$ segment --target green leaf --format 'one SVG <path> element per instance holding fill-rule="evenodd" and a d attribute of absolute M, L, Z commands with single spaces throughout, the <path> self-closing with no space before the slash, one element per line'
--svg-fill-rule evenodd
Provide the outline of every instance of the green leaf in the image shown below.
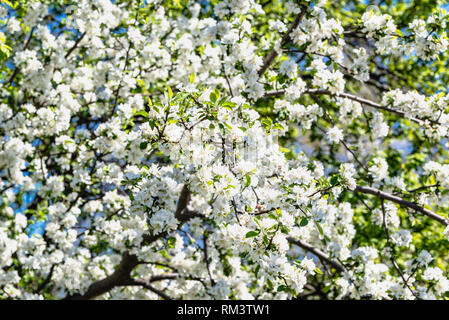
<path fill-rule="evenodd" d="M 170 86 L 167 86 L 168 98 L 168 100 L 172 100 L 173 96 L 173 94 L 172 90 Z"/>
<path fill-rule="evenodd" d="M 321 228 L 320 224 L 315 221 L 314 222 L 315 224 L 320 234 L 320 235 L 324 237 L 324 233 L 322 227 Z"/>
<path fill-rule="evenodd" d="M 330 180 L 330 184 L 331 186 L 335 186 L 338 182 L 338 176 L 334 175 Z"/>
<path fill-rule="evenodd" d="M 214 103 L 216 103 L 218 100 L 220 96 L 220 94 L 216 88 L 214 91 L 210 93 L 210 101 Z"/>
<path fill-rule="evenodd" d="M 245 175 L 245 187 L 246 187 L 250 186 L 251 182 L 251 178 L 249 174 Z"/>
<path fill-rule="evenodd" d="M 279 123 L 275 123 L 273 127 L 275 129 L 281 130 L 285 130 L 285 128 L 280 124 Z"/>
<path fill-rule="evenodd" d="M 273 284 L 270 280 L 270 279 L 267 278 L 267 285 L 270 290 L 273 290 Z"/>
<path fill-rule="evenodd" d="M 221 105 L 226 108 L 229 109 L 231 109 L 235 107 L 236 105 L 237 104 L 232 102 L 226 101 L 224 101 Z"/>
<path fill-rule="evenodd" d="M 174 247 L 174 245 L 176 242 L 176 238 L 172 237 L 169 237 L 167 240 L 167 242 L 170 247 Z"/>
<path fill-rule="evenodd" d="M 286 291 L 287 289 L 288 288 L 284 285 L 280 285 L 277 289 L 277 293 L 278 292 Z"/>
<path fill-rule="evenodd" d="M 259 235 L 260 234 L 260 230 L 256 230 L 258 231 L 249 231 L 246 235 L 245 237 L 248 238 L 255 237 Z"/>
<path fill-rule="evenodd" d="M 273 123 L 271 119 L 269 118 L 265 118 L 267 119 L 264 119 L 260 122 L 263 122 L 261 123 L 268 127 L 271 127 Z"/>
<path fill-rule="evenodd" d="M 152 130 L 154 130 L 155 126 L 156 125 L 154 120 L 152 119 L 150 119 L 149 122 L 149 124 Z"/>
<path fill-rule="evenodd" d="M 139 116 L 139 115 L 144 117 L 147 118 L 149 117 L 149 115 L 145 110 L 141 110 L 137 112 L 136 111 L 135 116 Z"/>
<path fill-rule="evenodd" d="M 194 84 L 195 82 L 195 78 L 196 78 L 194 73 L 192 73 L 191 75 L 190 73 L 189 80 L 190 84 Z"/>

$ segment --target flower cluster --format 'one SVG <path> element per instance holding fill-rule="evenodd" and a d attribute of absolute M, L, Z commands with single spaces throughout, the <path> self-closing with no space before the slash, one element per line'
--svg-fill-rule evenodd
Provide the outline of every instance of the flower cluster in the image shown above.
<path fill-rule="evenodd" d="M 51 299 L 58 298 L 145 299 L 170 298 L 197 299 L 283 299 L 312 297 L 371 299 L 442 299 L 449 293 L 448 264 L 443 258 L 448 246 L 449 174 L 448 156 L 449 100 L 443 89 L 447 76 L 438 64 L 447 54 L 445 11 L 436 9 L 427 19 L 410 19 L 400 31 L 391 14 L 362 11 L 350 24 L 323 1 L 285 1 L 261 4 L 253 0 L 195 1 L 141 1 L 83 0 L 31 2 L 14 11 L 0 5 L 5 24 L 2 31 L 12 47 L 10 58 L 3 65 L 0 104 L 0 299 Z M 439 72 L 438 86 L 420 79 Z"/>

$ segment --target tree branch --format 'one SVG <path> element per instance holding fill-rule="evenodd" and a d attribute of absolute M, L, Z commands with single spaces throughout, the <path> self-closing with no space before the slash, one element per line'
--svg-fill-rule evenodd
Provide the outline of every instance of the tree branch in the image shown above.
<path fill-rule="evenodd" d="M 203 237 L 203 241 L 204 247 L 203 247 L 205 263 L 206 263 L 206 266 L 210 281 L 213 287 L 215 285 L 215 281 L 212 276 L 212 274 L 210 270 L 210 265 L 208 251 L 208 243 L 207 245 L 208 237 L 206 233 L 205 233 Z"/>
<path fill-rule="evenodd" d="M 336 269 L 337 272 L 341 272 L 345 271 L 345 269 L 342 265 L 337 262 L 330 259 L 328 257 L 325 253 L 318 249 L 302 241 L 303 240 L 296 239 L 292 237 L 287 237 L 287 240 L 291 243 L 296 245 L 304 249 L 305 250 L 310 252 L 317 256 L 320 260 L 324 261 L 331 266 Z"/>
<path fill-rule="evenodd" d="M 83 32 L 79 38 L 78 38 L 74 44 L 69 50 L 66 54 L 65 57 L 66 60 L 70 55 L 77 47 L 82 40 L 86 34 L 86 32 L 84 32 L 84 34 Z"/>
<path fill-rule="evenodd" d="M 390 237 L 388 227 L 386 221 L 386 213 L 383 199 L 381 199 L 381 205 L 383 216 L 383 224 L 386 234 L 387 240 L 387 244 L 390 248 L 392 252 L 390 254 L 390 259 L 395 269 L 396 269 L 405 285 L 410 291 L 417 299 L 420 299 L 418 295 L 415 292 L 410 286 L 408 282 L 405 278 L 403 273 L 397 263 L 394 257 L 395 252 L 395 248 L 394 244 L 390 241 Z"/>
<path fill-rule="evenodd" d="M 334 94 L 327 90 L 317 89 L 307 89 L 304 93 L 315 95 L 322 95 L 337 96 L 347 98 L 351 100 L 356 101 L 364 105 L 377 109 L 389 112 L 400 116 L 408 119 L 421 125 L 424 125 L 425 120 L 420 119 L 416 118 L 410 118 L 406 116 L 405 112 L 393 109 L 374 102 L 370 100 L 363 98 L 347 93 L 343 93 Z M 277 91 L 272 91 L 265 93 L 265 97 L 275 97 L 280 96 L 285 94 L 285 90 L 281 90 Z M 442 124 L 437 121 L 428 119 L 428 121 L 434 124 Z"/>
<path fill-rule="evenodd" d="M 90 285 L 87 291 L 83 294 L 77 294 L 67 297 L 63 300 L 88 300 L 105 293 L 117 286 L 125 279 L 129 278 L 131 272 L 138 263 L 137 257 L 126 252 L 125 252 L 123 256 L 122 260 L 113 273 L 109 276 Z"/>
<path fill-rule="evenodd" d="M 449 221 L 443 217 L 429 210 L 424 208 L 417 204 L 403 199 L 397 196 L 379 190 L 371 187 L 357 186 L 353 191 L 362 193 L 369 194 L 376 196 L 381 199 L 388 200 L 396 203 L 404 207 L 407 207 L 415 210 L 446 226 L 449 225 Z"/>
<path fill-rule="evenodd" d="M 125 252 L 120 263 L 112 274 L 103 279 L 93 283 L 84 294 L 77 294 L 68 296 L 63 300 L 84 300 L 91 299 L 107 292 L 114 288 L 114 287 L 124 285 L 123 283 L 129 280 L 131 272 L 140 262 L 136 256 L 127 252 Z M 194 217 L 200 216 L 197 212 L 191 211 L 186 208 L 190 199 L 190 192 L 187 185 L 185 184 L 181 192 L 177 207 L 175 214 L 175 217 L 181 222 L 179 227 L 181 227 L 183 223 Z M 145 235 L 142 244 L 147 245 L 166 236 L 168 232 L 161 232 L 163 233 L 155 234 Z M 152 290 L 148 287 L 147 289 Z"/>
<path fill-rule="evenodd" d="M 173 300 L 171 297 L 166 294 L 161 290 L 155 288 L 149 283 L 152 282 L 147 280 L 127 279 L 119 284 L 119 286 L 142 286 L 142 287 L 151 291 L 158 295 L 165 300 Z"/>
<path fill-rule="evenodd" d="M 284 35 L 281 40 L 281 47 L 290 41 L 290 35 L 293 30 L 297 27 L 303 18 L 306 12 L 307 7 L 303 6 L 302 6 L 300 11 L 293 22 L 290 26 L 286 33 Z M 274 47 L 265 58 L 262 65 L 261 69 L 259 69 L 258 73 L 259 77 L 261 77 L 269 67 L 272 63 L 279 53 L 278 52 Z"/>

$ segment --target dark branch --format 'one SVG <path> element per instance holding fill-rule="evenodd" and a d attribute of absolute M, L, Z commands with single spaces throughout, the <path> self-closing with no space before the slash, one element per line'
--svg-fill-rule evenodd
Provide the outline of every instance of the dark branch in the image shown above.
<path fill-rule="evenodd" d="M 307 10 L 306 6 L 302 6 L 301 8 L 301 12 L 297 15 L 295 19 L 287 31 L 284 35 L 281 40 L 281 47 L 290 41 L 290 35 L 293 30 L 298 27 L 299 24 L 303 18 Z M 259 77 L 261 77 L 269 67 L 272 63 L 279 53 L 278 52 L 274 47 L 265 58 L 262 65 L 261 69 L 259 69 L 258 73 Z"/>
<path fill-rule="evenodd" d="M 403 199 L 397 196 L 379 190 L 371 187 L 357 186 L 353 191 L 373 195 L 378 197 L 378 198 L 394 202 L 404 207 L 410 208 L 415 210 L 446 226 L 449 225 L 449 221 L 443 217 L 429 210 L 424 208 L 417 204 Z"/>
<path fill-rule="evenodd" d="M 65 300 L 88 300 L 105 293 L 109 291 L 115 287 L 125 279 L 129 278 L 129 275 L 134 268 L 138 263 L 137 257 L 126 252 L 125 252 L 123 256 L 122 260 L 113 273 L 109 276 L 103 279 L 93 283 L 84 294 L 77 294 L 70 296 L 66 297 Z"/>
<path fill-rule="evenodd" d="M 425 121 L 429 121 L 430 123 L 437 124 L 441 124 L 435 120 L 424 120 L 416 118 L 411 118 L 406 116 L 405 112 L 393 109 L 382 105 L 367 99 L 359 97 L 355 95 L 343 92 L 334 94 L 327 90 L 317 89 L 309 89 L 304 92 L 312 95 L 322 95 L 337 96 L 347 98 L 351 100 L 356 101 L 364 105 L 377 109 L 386 111 L 400 116 L 408 119 L 421 125 L 423 125 Z M 265 97 L 274 97 L 281 96 L 285 94 L 285 90 L 281 90 L 277 91 L 270 91 L 265 93 Z"/>
<path fill-rule="evenodd" d="M 296 245 L 304 249 L 305 250 L 310 252 L 317 256 L 320 260 L 324 261 L 329 265 L 333 267 L 337 272 L 341 272 L 345 271 L 345 269 L 342 265 L 337 262 L 330 259 L 328 257 L 325 253 L 318 249 L 306 243 L 301 240 L 293 238 L 294 237 L 288 237 L 287 240 L 291 243 Z"/>
<path fill-rule="evenodd" d="M 79 44 L 82 40 L 86 34 L 86 32 L 84 32 L 76 41 L 74 44 L 69 50 L 66 54 L 65 57 L 65 59 L 67 59 L 73 51 L 77 48 Z"/>
<path fill-rule="evenodd" d="M 77 294 L 65 297 L 65 300 L 82 300 L 91 299 L 107 292 L 117 286 L 122 286 L 129 281 L 131 272 L 140 262 L 136 256 L 125 252 L 120 263 L 112 274 L 103 279 L 93 283 L 84 294 Z M 194 217 L 200 216 L 197 212 L 188 210 L 187 206 L 190 199 L 190 192 L 187 185 L 184 185 L 179 199 L 175 216 L 181 222 L 179 227 L 181 227 L 183 223 Z M 163 232 L 156 235 L 152 234 L 144 236 L 143 245 L 147 245 L 160 239 L 166 236 L 168 232 Z M 148 289 L 154 291 L 149 287 L 145 287 Z"/>

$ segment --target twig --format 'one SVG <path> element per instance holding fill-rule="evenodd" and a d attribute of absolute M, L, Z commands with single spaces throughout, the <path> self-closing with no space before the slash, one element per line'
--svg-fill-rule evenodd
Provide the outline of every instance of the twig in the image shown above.
<path fill-rule="evenodd" d="M 305 6 L 302 6 L 300 11 L 291 25 L 287 31 L 284 35 L 281 40 L 281 47 L 287 43 L 290 39 L 290 35 L 293 30 L 297 27 L 307 11 Z M 261 77 L 269 67 L 272 63 L 279 53 L 278 52 L 274 47 L 265 58 L 262 65 L 261 69 L 259 69 L 258 73 L 259 77 Z"/>
<path fill-rule="evenodd" d="M 204 256 L 206 264 L 207 271 L 212 285 L 213 286 L 215 285 L 215 281 L 212 276 L 212 274 L 210 270 L 210 265 L 208 251 L 208 247 L 207 243 L 208 237 L 205 232 L 203 237 L 203 241 L 204 247 L 203 246 Z"/>
<path fill-rule="evenodd" d="M 442 124 L 437 121 L 430 119 L 426 120 L 410 117 L 412 118 L 406 117 L 405 112 L 393 109 L 374 102 L 370 100 L 366 99 L 347 93 L 342 92 L 334 94 L 327 90 L 317 89 L 307 89 L 304 93 L 315 95 L 322 95 L 337 96 L 347 98 L 351 100 L 356 101 L 364 105 L 396 114 L 424 126 L 424 122 L 427 121 L 434 124 Z M 275 97 L 280 96 L 285 94 L 285 90 L 281 90 L 277 91 L 270 91 L 265 94 L 265 97 Z"/>
<path fill-rule="evenodd" d="M 345 268 L 337 262 L 332 260 L 328 258 L 326 254 L 320 250 L 302 241 L 303 240 L 296 239 L 292 237 L 287 237 L 287 240 L 291 243 L 296 245 L 312 253 L 325 262 L 333 267 L 338 272 L 344 272 Z"/>
<path fill-rule="evenodd" d="M 381 199 L 391 201 L 396 203 L 404 207 L 407 207 L 415 210 L 446 226 L 449 225 L 449 221 L 443 217 L 429 210 L 424 208 L 417 204 L 403 199 L 399 197 L 379 190 L 371 187 L 357 186 L 353 191 L 362 193 L 369 194 L 376 196 Z"/>
<path fill-rule="evenodd" d="M 66 60 L 70 55 L 77 47 L 82 40 L 86 34 L 86 32 L 84 32 L 84 34 L 83 32 L 79 38 L 78 38 L 74 44 L 69 50 L 66 54 L 65 57 Z"/>
<path fill-rule="evenodd" d="M 405 285 L 415 297 L 419 300 L 421 299 L 419 297 L 410 286 L 404 276 L 404 275 L 401 270 L 397 264 L 395 259 L 394 256 L 394 245 L 391 243 L 390 238 L 389 231 L 386 222 L 386 214 L 385 210 L 384 201 L 385 200 L 381 199 L 381 205 L 383 216 L 383 224 L 385 229 L 387 240 L 387 245 L 390 247 L 391 251 L 390 255 L 390 259 L 394 267 L 397 271 L 399 274 Z"/>

